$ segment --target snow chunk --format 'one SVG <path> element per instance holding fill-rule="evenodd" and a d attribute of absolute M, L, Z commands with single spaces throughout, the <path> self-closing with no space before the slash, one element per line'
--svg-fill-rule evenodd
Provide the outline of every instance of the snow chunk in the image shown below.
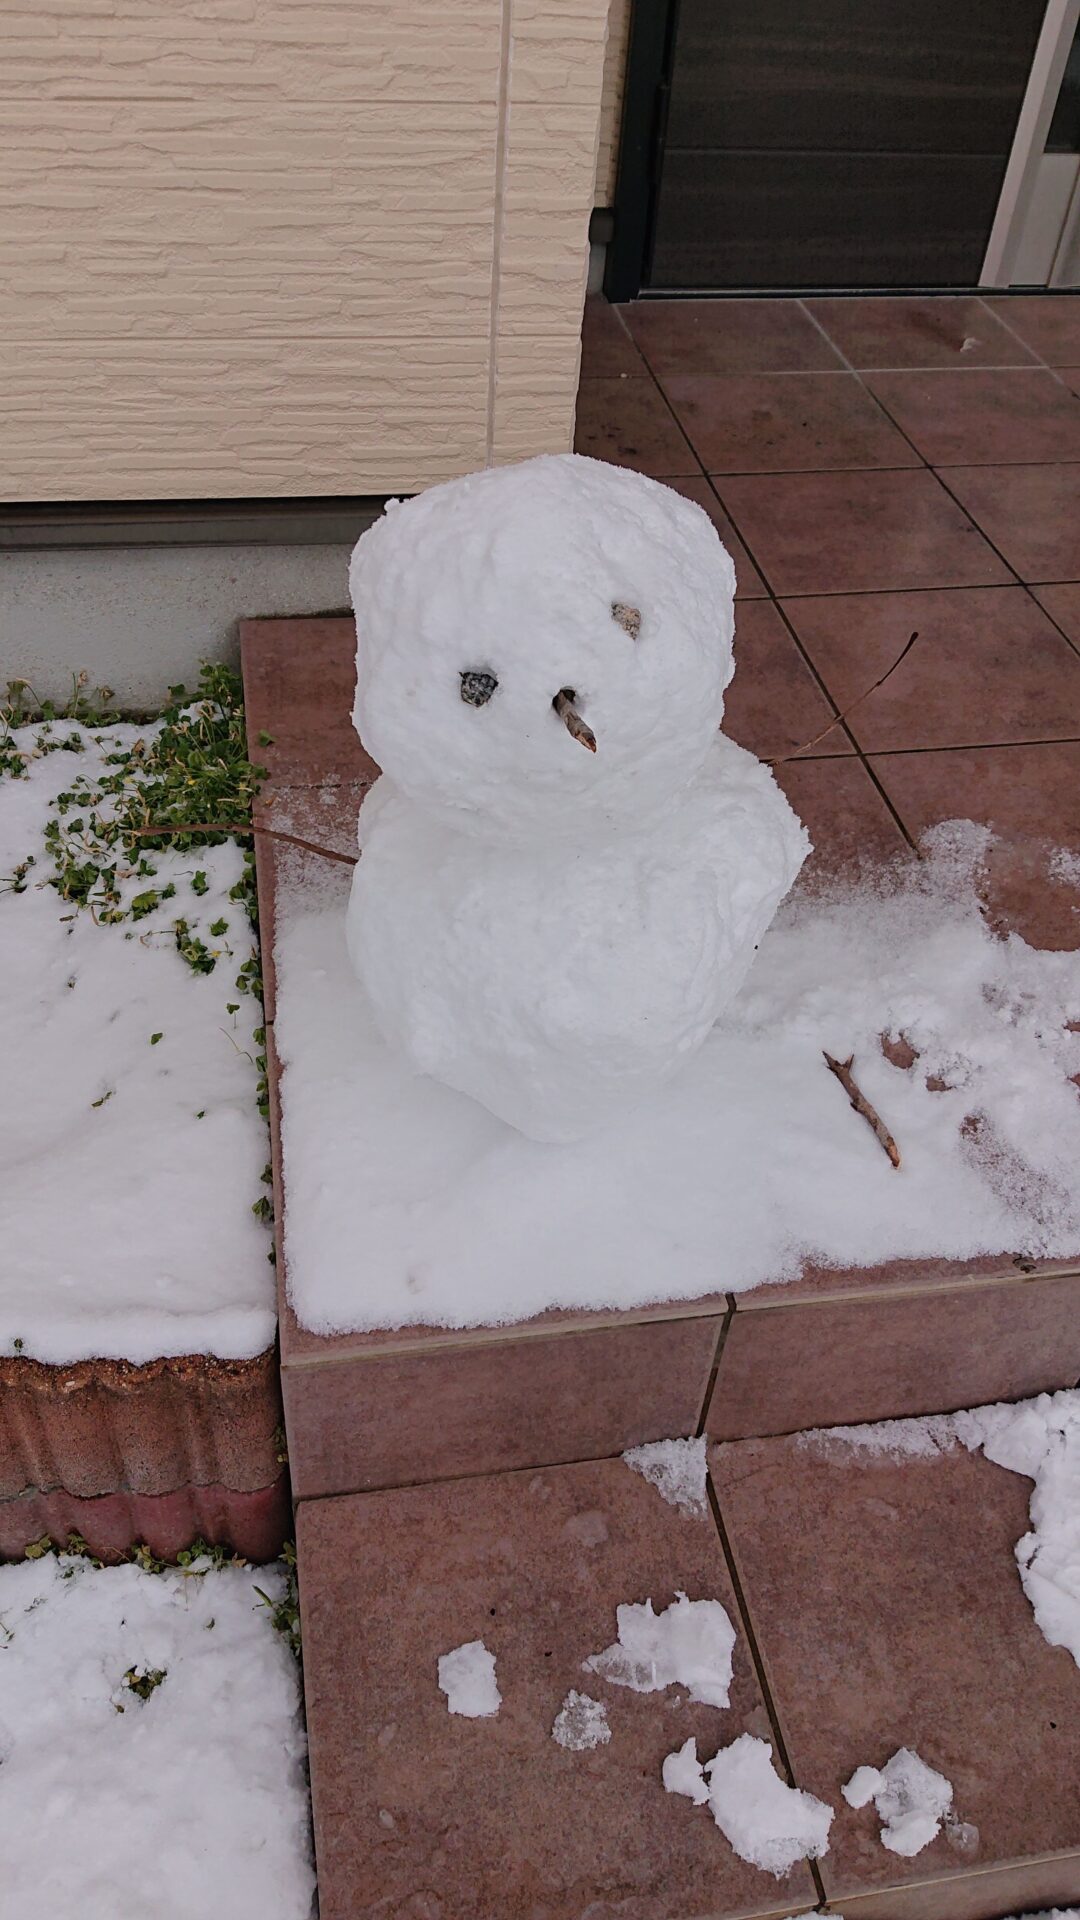
<path fill-rule="evenodd" d="M 227 1567 L 196 1578 L 173 1568 L 152 1576 L 134 1565 L 97 1569 L 81 1558 L 50 1556 L 0 1567 L 0 1681 L 4 1728 L 0 1733 L 0 1802 L 3 1808 L 3 1909 L 20 1920 L 57 1920 L 58 1914 L 105 1920 L 152 1911 L 156 1920 L 185 1920 L 205 1902 L 193 1889 L 193 1853 L 201 1885 L 229 1920 L 309 1920 L 313 1892 L 298 1664 L 272 1626 L 254 1585 L 275 1601 L 285 1592 L 282 1569 Z M 153 1685 L 132 1686 L 141 1671 Z"/>
<path fill-rule="evenodd" d="M 1022 1585 L 1033 1607 L 1036 1622 L 1050 1645 L 1065 1647 L 1080 1666 L 1080 1390 L 1069 1389 L 1014 1405 L 1001 1404 L 954 1416 L 958 1437 L 967 1448 L 981 1448 L 986 1458 L 1035 1481 L 1030 1503 L 1031 1530 L 1018 1541 L 1015 1551 Z"/>
<path fill-rule="evenodd" d="M 570 1690 L 552 1727 L 552 1736 L 559 1745 L 571 1751 L 584 1751 L 609 1743 L 611 1735 L 604 1704 L 576 1690 Z"/>
<path fill-rule="evenodd" d="M 495 1657 L 479 1639 L 462 1645 L 438 1657 L 438 1685 L 447 1697 L 448 1710 L 452 1714 L 473 1718 L 491 1717 L 498 1713 L 503 1700 L 495 1678 Z"/>
<path fill-rule="evenodd" d="M 833 1809 L 802 1790 L 790 1787 L 775 1772 L 770 1743 L 745 1733 L 703 1765 L 698 1762 L 693 1738 L 664 1761 L 663 1782 L 667 1791 L 684 1795 L 700 1806 L 708 1802 L 716 1822 L 738 1856 L 780 1879 L 801 1859 L 817 1859 L 827 1851 Z"/>
<path fill-rule="evenodd" d="M 728 1706 L 735 1632 L 724 1607 L 716 1600 L 691 1600 L 683 1592 L 659 1615 L 654 1614 L 651 1598 L 640 1604 L 622 1604 L 617 1607 L 618 1640 L 602 1652 L 589 1657 L 582 1665 L 609 1682 L 640 1692 L 654 1692 L 676 1683 L 687 1687 L 692 1700 L 718 1707 Z"/>
<path fill-rule="evenodd" d="M 623 1458 L 627 1465 L 641 1474 L 666 1500 L 688 1515 L 701 1515 L 707 1512 L 706 1476 L 707 1472 L 706 1439 L 701 1438 L 673 1439 L 642 1445 L 624 1452 Z"/>
<path fill-rule="evenodd" d="M 888 1850 L 908 1858 L 922 1851 L 936 1836 L 952 1807 L 953 1787 L 945 1777 L 927 1765 L 915 1751 L 903 1747 L 895 1752 L 882 1770 L 860 1765 L 842 1790 L 847 1801 L 854 1809 L 866 1806 L 872 1798 L 882 1823 L 881 1842 Z"/>
<path fill-rule="evenodd" d="M 934 1415 L 925 1417 L 903 1418 L 882 1422 L 804 1431 L 797 1436 L 796 1445 L 834 1463 L 853 1462 L 860 1458 L 887 1458 L 895 1461 L 933 1458 L 947 1452 L 957 1444 L 955 1417 L 951 1415 Z"/>

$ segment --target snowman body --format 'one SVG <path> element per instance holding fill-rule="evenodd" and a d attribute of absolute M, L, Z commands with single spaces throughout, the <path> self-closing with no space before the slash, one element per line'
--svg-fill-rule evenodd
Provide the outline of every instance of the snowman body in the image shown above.
<path fill-rule="evenodd" d="M 582 1137 L 670 1076 L 701 1043 L 744 979 L 759 940 L 808 851 L 807 838 L 767 768 L 718 733 L 732 665 L 734 570 L 703 510 L 655 481 L 576 456 L 552 456 L 450 482 L 393 509 L 358 542 L 350 575 L 358 632 L 357 724 L 384 774 L 361 813 L 361 849 L 346 923 L 350 955 L 383 1037 L 419 1070 L 471 1095 L 521 1131 L 551 1142 Z"/>

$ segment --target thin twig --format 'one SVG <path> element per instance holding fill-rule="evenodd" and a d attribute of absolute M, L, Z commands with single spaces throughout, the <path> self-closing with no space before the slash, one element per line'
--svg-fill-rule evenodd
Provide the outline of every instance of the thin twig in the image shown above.
<path fill-rule="evenodd" d="M 886 682 L 899 667 L 919 637 L 917 629 L 911 635 L 899 654 L 887 670 L 872 685 L 868 687 L 842 712 L 838 714 L 817 734 L 790 753 L 767 762 L 771 765 L 783 764 L 806 752 L 821 741 L 838 725 L 844 722 L 857 707 Z"/>
<path fill-rule="evenodd" d="M 249 823 L 209 822 L 188 823 L 184 822 L 140 827 L 124 827 L 123 832 L 142 837 L 167 837 L 180 834 L 215 833 L 243 836 L 252 835 L 277 839 L 339 863 L 355 865 L 359 858 L 358 854 L 344 853 L 282 830 L 253 825 Z"/>
<path fill-rule="evenodd" d="M 851 1072 L 854 1062 L 854 1055 L 850 1055 L 845 1062 L 839 1062 L 825 1050 L 823 1056 L 829 1069 L 838 1079 L 848 1095 L 852 1108 L 863 1117 L 871 1128 L 894 1168 L 899 1169 L 901 1165 L 901 1155 L 894 1139 L 872 1106 L 855 1083 Z"/>

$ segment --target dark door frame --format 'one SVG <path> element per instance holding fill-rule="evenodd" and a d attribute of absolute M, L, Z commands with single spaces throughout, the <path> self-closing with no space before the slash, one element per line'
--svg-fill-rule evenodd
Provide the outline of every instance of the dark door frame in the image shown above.
<path fill-rule="evenodd" d="M 652 248 L 654 215 L 664 146 L 679 0 L 632 0 L 622 111 L 614 213 L 614 233 L 607 250 L 603 291 L 609 302 L 624 302 L 638 297 L 647 279 Z"/>

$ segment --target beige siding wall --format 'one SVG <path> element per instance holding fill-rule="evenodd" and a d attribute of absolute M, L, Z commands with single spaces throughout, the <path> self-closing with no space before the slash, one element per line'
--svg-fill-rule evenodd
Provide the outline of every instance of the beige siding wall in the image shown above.
<path fill-rule="evenodd" d="M 607 207 L 613 205 L 616 181 L 619 137 L 630 21 L 631 0 L 610 0 L 607 45 L 604 64 L 594 204 Z"/>
<path fill-rule="evenodd" d="M 4 497 L 22 500 L 329 494 L 409 490 L 475 466 L 569 446 L 602 89 L 606 0 L 44 0 L 2 10 L 0 93 L 0 325 L 7 352 L 0 459 Z"/>

